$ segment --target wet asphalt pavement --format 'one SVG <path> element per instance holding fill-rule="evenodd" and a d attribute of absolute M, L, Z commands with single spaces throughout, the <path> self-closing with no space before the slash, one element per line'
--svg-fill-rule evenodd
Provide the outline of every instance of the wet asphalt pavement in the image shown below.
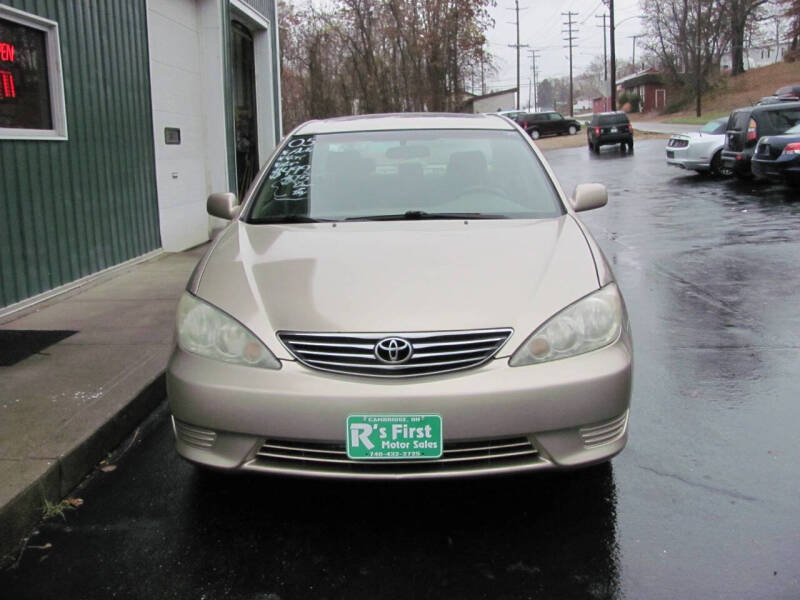
<path fill-rule="evenodd" d="M 157 598 L 279 600 L 310 598 L 460 598 L 800 599 L 800 190 L 692 175 L 664 165 L 662 140 L 640 142 L 632 156 L 607 147 L 596 157 L 583 148 L 552 151 L 547 156 L 568 192 L 578 182 L 599 181 L 609 186 L 609 206 L 583 216 L 612 264 L 629 308 L 635 340 L 635 376 L 629 447 L 610 465 L 574 472 L 499 479 L 413 484 L 364 484 L 202 474 L 176 457 L 164 412 L 116 460 L 116 471 L 99 472 L 77 493 L 85 502 L 82 508 L 42 524 L 15 569 L 0 572 L 0 598 Z"/>

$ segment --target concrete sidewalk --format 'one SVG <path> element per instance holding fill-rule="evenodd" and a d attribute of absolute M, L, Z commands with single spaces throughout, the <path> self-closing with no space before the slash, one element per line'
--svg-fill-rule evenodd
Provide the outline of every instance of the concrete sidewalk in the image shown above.
<path fill-rule="evenodd" d="M 147 261 L 112 272 L 81 287 L 5 318 L 0 325 L 3 330 L 71 330 L 77 333 L 9 366 L 0 366 L 0 540 L 0 559 L 12 551 L 41 517 L 44 501 L 57 502 L 65 496 L 165 398 L 164 372 L 172 346 L 175 308 L 192 270 L 206 246 L 183 253 L 163 254 Z"/>

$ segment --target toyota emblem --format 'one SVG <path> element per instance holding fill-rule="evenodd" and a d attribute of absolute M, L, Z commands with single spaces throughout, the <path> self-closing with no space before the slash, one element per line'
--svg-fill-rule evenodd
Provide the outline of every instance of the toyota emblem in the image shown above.
<path fill-rule="evenodd" d="M 411 343 L 404 339 L 396 337 L 391 337 L 380 340 L 375 346 L 374 353 L 377 359 L 382 362 L 388 364 L 401 364 L 407 362 L 411 357 L 413 353 L 413 349 Z"/>

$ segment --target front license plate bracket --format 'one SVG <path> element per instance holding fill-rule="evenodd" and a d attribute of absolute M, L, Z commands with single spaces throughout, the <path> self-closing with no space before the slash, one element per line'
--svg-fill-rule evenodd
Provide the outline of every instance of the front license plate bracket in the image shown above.
<path fill-rule="evenodd" d="M 410 415 L 385 414 L 367 415 L 348 415 L 346 422 L 346 446 L 348 458 L 354 460 L 420 460 L 441 458 L 443 451 L 442 416 L 432 414 Z"/>

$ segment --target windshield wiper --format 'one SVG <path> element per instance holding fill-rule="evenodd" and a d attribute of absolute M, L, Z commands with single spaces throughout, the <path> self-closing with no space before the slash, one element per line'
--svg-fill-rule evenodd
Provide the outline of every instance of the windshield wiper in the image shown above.
<path fill-rule="evenodd" d="M 284 215 L 279 216 L 255 219 L 251 219 L 248 223 L 255 224 L 273 224 L 296 223 L 311 223 L 328 222 L 328 219 L 317 219 L 302 215 Z"/>
<path fill-rule="evenodd" d="M 502 219 L 509 218 L 505 215 L 474 212 L 429 212 L 418 210 L 410 210 L 402 213 L 352 217 L 346 218 L 345 221 L 380 221 L 405 220 L 470 219 Z"/>

